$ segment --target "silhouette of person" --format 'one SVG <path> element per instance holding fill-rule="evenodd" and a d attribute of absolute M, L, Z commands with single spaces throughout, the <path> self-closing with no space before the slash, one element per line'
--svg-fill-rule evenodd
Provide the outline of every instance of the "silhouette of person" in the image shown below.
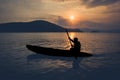
<path fill-rule="evenodd" d="M 81 43 L 79 42 L 77 37 L 73 38 L 75 39 L 73 41 L 69 36 L 70 41 L 72 41 L 74 45 L 73 44 L 71 50 L 70 48 L 71 51 L 79 53 L 81 49 Z"/>

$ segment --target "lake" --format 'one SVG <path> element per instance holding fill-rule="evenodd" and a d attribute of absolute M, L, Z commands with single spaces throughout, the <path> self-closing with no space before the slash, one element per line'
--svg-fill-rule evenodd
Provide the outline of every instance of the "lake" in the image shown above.
<path fill-rule="evenodd" d="M 70 44 L 68 39 L 66 33 L 0 33 L 0 80 L 118 80 L 120 79 L 119 74 L 120 76 L 120 33 L 70 33 L 71 38 L 78 37 L 78 38 L 81 43 L 82 47 L 81 51 L 93 54 L 93 55 L 94 56 L 85 58 L 86 57 L 79 57 L 77 60 L 73 57 L 55 57 L 43 55 L 39 54 L 39 55 L 27 49 L 26 46 L 28 44 L 41 46 L 45 47 L 49 47 L 61 49 L 67 49 L 67 51 L 70 47 Z"/>

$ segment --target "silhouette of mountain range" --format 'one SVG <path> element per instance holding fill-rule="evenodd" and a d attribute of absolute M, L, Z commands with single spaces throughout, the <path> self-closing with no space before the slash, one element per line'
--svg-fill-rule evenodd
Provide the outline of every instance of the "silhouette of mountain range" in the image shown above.
<path fill-rule="evenodd" d="M 65 32 L 65 28 L 64 28 L 60 26 L 46 21 L 40 20 L 35 20 L 37 21 L 27 22 L 18 22 L 6 23 L 0 24 L 0 32 Z M 68 31 L 78 32 L 82 32 L 78 29 L 68 29 Z"/>

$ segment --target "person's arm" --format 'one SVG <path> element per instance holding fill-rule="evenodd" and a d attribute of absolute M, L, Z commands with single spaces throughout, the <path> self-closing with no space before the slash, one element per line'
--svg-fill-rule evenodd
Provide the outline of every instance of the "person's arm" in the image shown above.
<path fill-rule="evenodd" d="M 70 41 L 75 42 L 69 37 L 68 37 Z"/>

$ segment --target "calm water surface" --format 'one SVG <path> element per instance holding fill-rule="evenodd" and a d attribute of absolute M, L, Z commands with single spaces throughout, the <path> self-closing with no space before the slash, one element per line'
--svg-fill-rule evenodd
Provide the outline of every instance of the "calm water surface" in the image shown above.
<path fill-rule="evenodd" d="M 49 47 L 61 49 L 68 49 L 70 48 L 70 44 L 68 39 L 66 33 L 0 33 L 0 80 L 119 80 L 120 78 L 119 76 L 120 72 L 120 34 L 118 33 L 70 33 L 71 38 L 76 37 L 76 35 L 79 39 L 82 45 L 82 50 L 83 52 L 87 52 L 93 54 L 94 56 L 87 58 L 78 58 L 78 60 L 76 60 L 72 57 L 67 58 L 65 57 L 55 57 L 42 55 L 38 55 L 35 53 L 28 50 L 25 46 L 26 44 L 39 45 L 45 47 Z"/>

